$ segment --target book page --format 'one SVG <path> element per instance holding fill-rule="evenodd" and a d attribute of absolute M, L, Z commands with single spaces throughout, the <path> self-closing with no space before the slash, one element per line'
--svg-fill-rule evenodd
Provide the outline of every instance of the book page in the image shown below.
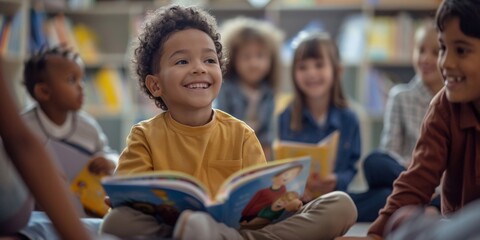
<path fill-rule="evenodd" d="M 198 211 L 207 211 L 205 206 L 211 203 L 210 195 L 206 187 L 205 187 L 194 178 L 184 173 L 171 171 L 158 171 L 124 176 L 119 176 L 107 177 L 102 180 L 102 184 L 106 192 L 109 197 L 113 207 L 124 206 L 128 206 L 153 216 L 158 217 L 168 211 L 168 221 L 174 223 L 181 212 L 187 209 Z"/>
<path fill-rule="evenodd" d="M 246 169 L 229 178 L 229 183 L 224 185 L 217 198 L 217 202 L 226 201 L 223 207 L 225 210 L 214 217 L 219 221 L 231 227 L 239 229 L 248 229 L 258 227 L 257 221 L 263 222 L 261 214 L 258 219 L 250 222 L 261 212 L 268 216 L 277 216 L 271 218 L 268 223 L 262 224 L 263 226 L 283 219 L 285 210 L 282 206 L 294 200 L 299 203 L 301 203 L 300 199 L 303 193 L 310 169 L 310 157 L 298 158 L 274 161 L 265 166 L 260 166 Z M 286 195 L 290 196 L 288 200 Z"/>
<path fill-rule="evenodd" d="M 303 156 L 309 156 L 312 158 L 312 162 L 311 171 L 319 174 L 319 176 L 326 176 L 333 172 L 333 169 L 335 165 L 337 151 L 339 138 L 340 134 L 339 131 L 335 131 L 316 144 L 298 142 L 286 141 L 277 141 L 274 145 L 275 158 L 279 159 L 286 158 L 298 157 Z"/>

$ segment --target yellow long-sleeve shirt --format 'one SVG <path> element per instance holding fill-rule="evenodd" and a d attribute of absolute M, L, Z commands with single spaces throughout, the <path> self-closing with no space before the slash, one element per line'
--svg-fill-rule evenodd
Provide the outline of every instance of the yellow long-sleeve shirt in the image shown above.
<path fill-rule="evenodd" d="M 211 121 L 205 125 L 197 127 L 193 127 L 181 124 L 175 121 L 167 111 L 153 118 L 134 125 L 127 139 L 127 146 L 121 154 L 116 172 L 117 175 L 125 175 L 135 173 L 162 170 L 171 170 L 184 172 L 198 179 L 209 189 L 212 194 L 216 193 L 223 181 L 233 173 L 243 168 L 258 164 L 265 164 L 266 160 L 261 146 L 253 130 L 243 122 L 220 110 L 214 110 L 214 115 Z"/>

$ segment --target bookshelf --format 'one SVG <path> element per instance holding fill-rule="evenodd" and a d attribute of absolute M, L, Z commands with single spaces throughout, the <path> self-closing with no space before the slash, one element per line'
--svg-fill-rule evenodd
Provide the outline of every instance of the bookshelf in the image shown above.
<path fill-rule="evenodd" d="M 19 108 L 22 109 L 31 104 L 30 98 L 22 86 L 23 70 L 24 63 L 31 51 L 30 46 L 30 29 L 31 17 L 30 9 L 34 8 L 43 15 L 44 19 L 48 21 L 60 15 L 67 19 L 70 27 L 81 24 L 87 27 L 94 35 L 96 40 L 97 56 L 94 61 L 85 61 L 85 86 L 93 84 L 96 75 L 103 69 L 113 69 L 119 76 L 115 84 L 120 85 L 121 89 L 117 97 L 119 101 L 118 108 L 114 109 L 101 102 L 92 102 L 92 93 L 87 91 L 85 87 L 86 101 L 82 109 L 93 115 L 98 121 L 109 139 L 110 146 L 120 152 L 125 144 L 125 139 L 129 132 L 130 128 L 136 120 L 133 94 L 137 89 L 137 83 L 127 80 L 130 73 L 129 66 L 129 46 L 136 33 L 136 23 L 142 18 L 144 9 L 142 5 L 133 5 L 122 2 L 118 4 L 113 2 L 97 4 L 93 7 L 84 9 L 68 9 L 62 4 L 49 6 L 40 4 L 40 6 L 32 6 L 30 0 L 0 0 L 0 19 L 13 19 L 16 15 L 20 16 L 20 27 L 15 28 L 15 38 L 21 48 L 13 53 L 8 46 L 6 51 L 2 50 L 0 55 L 3 73 L 15 95 Z M 0 26 L 3 26 L 4 22 Z"/>
<path fill-rule="evenodd" d="M 0 46 L 2 46 L 0 50 L 0 57 L 3 76 L 16 99 L 18 107 L 24 106 L 26 100 L 19 96 L 23 96 L 26 93 L 21 84 L 23 71 L 23 64 L 26 54 L 26 42 L 28 25 L 27 21 L 28 5 L 27 0 L 0 0 L 0 14 L 1 24 L 0 26 L 13 25 L 13 20 L 18 21 L 17 26 L 22 26 L 13 31 L 10 27 L 9 36 L 0 41 Z M 9 50 L 12 44 L 18 44 L 15 51 Z M 3 31 L 6 31 L 2 28 Z"/>
<path fill-rule="evenodd" d="M 353 16 L 357 16 L 365 20 L 362 34 L 357 38 L 348 39 L 352 42 L 363 41 L 358 56 L 353 59 L 345 58 L 342 53 L 344 64 L 343 86 L 346 93 L 352 101 L 352 106 L 359 115 L 362 131 L 362 153 L 366 154 L 378 146 L 383 125 L 383 109 L 370 110 L 368 105 L 371 97 L 374 93 L 385 101 L 390 87 L 395 84 L 408 82 L 414 75 L 411 59 L 412 43 L 403 43 L 401 50 L 392 57 L 373 59 L 369 57 L 369 51 L 373 47 L 369 45 L 369 32 L 375 19 L 380 17 L 392 19 L 394 24 L 401 20 L 411 25 L 406 27 L 409 33 L 404 32 L 404 38 L 411 40 L 416 22 L 425 17 L 433 17 L 440 2 L 439 0 L 423 0 L 419 1 L 411 0 L 319 0 L 313 1 L 291 0 L 273 0 L 263 8 L 255 8 L 248 5 L 247 1 L 222 3 L 218 0 L 214 0 L 203 6 L 217 18 L 220 25 L 226 19 L 240 15 L 269 20 L 285 32 L 285 40 L 289 41 L 300 30 L 313 21 L 318 21 L 323 29 L 331 34 L 336 41 L 341 51 L 345 48 L 341 43 L 342 29 L 347 19 Z M 286 59 L 281 88 L 282 92 L 291 93 L 292 89 L 290 74 L 290 64 Z M 376 89 L 371 89 L 369 79 L 372 69 L 380 75 L 380 86 L 377 82 Z"/>
<path fill-rule="evenodd" d="M 298 0 L 273 0 L 264 7 L 255 8 L 246 1 L 224 0 L 202 1 L 204 8 L 215 16 L 219 24 L 230 18 L 244 16 L 267 20 L 284 30 L 287 42 L 301 29 L 314 20 L 320 22 L 324 30 L 329 32 L 339 45 L 341 51 L 344 47 L 340 41 L 345 22 L 352 16 L 358 16 L 365 20 L 364 31 L 358 36 L 348 41 L 361 44 L 361 48 L 354 60 L 343 58 L 345 67 L 343 85 L 348 96 L 352 99 L 353 107 L 359 114 L 362 127 L 363 149 L 364 154 L 377 147 L 382 127 L 382 113 L 371 114 L 367 108 L 368 98 L 372 92 L 368 85 L 369 71 L 374 69 L 380 72 L 394 83 L 407 82 L 414 74 L 409 53 L 400 58 L 384 58 L 373 60 L 369 58 L 368 33 L 366 29 L 370 29 L 375 18 L 380 17 L 394 18 L 403 13 L 415 21 L 426 16 L 433 16 L 439 0 L 402 0 L 318 0 L 314 1 Z M 109 138 L 111 146 L 119 151 L 123 149 L 126 137 L 134 123 L 157 114 L 160 110 L 139 91 L 137 81 L 133 78 L 130 68 L 131 51 L 130 45 L 136 34 L 145 12 L 174 1 L 155 0 L 130 1 L 97 1 L 93 6 L 77 9 L 62 8 L 44 8 L 48 20 L 60 14 L 66 17 L 73 25 L 82 24 L 88 27 L 96 36 L 97 54 L 96 60 L 86 62 L 86 83 L 90 83 L 97 72 L 104 68 L 114 68 L 121 76 L 120 83 L 122 90 L 120 108 L 115 111 L 109 110 L 104 104 L 88 100 L 83 109 L 95 116 Z M 1 54 L 5 78 L 9 80 L 21 108 L 27 104 L 27 95 L 21 86 L 23 63 L 29 51 L 29 18 L 30 0 L 0 0 L 0 16 L 13 16 L 19 12 L 22 22 L 18 37 L 21 48 L 17 54 Z M 280 91 L 288 93 L 292 91 L 288 61 L 286 59 Z M 390 83 L 382 86 L 389 87 Z M 389 89 L 382 89 L 384 93 Z"/>
<path fill-rule="evenodd" d="M 96 47 L 96 57 L 91 60 L 85 62 L 85 70 L 86 76 L 85 81 L 86 103 L 83 109 L 95 117 L 109 139 L 110 146 L 119 152 L 124 149 L 126 139 L 131 127 L 136 121 L 135 111 L 137 88 L 136 82 L 130 80 L 130 66 L 129 47 L 136 33 L 135 23 L 143 16 L 144 7 L 137 5 L 128 5 L 123 2 L 118 3 L 112 2 L 100 2 L 91 7 L 82 9 L 47 10 L 49 16 L 62 14 L 71 21 L 72 26 L 83 25 L 93 33 Z M 79 53 L 86 61 L 87 57 L 82 56 L 82 51 L 79 46 Z"/>
<path fill-rule="evenodd" d="M 436 10 L 440 2 L 437 0 L 425 0 L 421 1 L 407 0 L 403 1 L 381 0 L 374 4 L 366 4 L 364 13 L 370 20 L 370 24 L 379 18 L 385 18 L 394 19 L 394 23 L 398 29 L 395 36 L 397 52 L 386 58 L 382 59 L 369 59 L 364 66 L 368 69 L 373 69 L 380 72 L 384 77 L 380 78 L 380 91 L 383 92 L 385 100 L 387 96 L 389 88 L 396 84 L 402 83 L 406 83 L 411 80 L 415 73 L 412 64 L 413 42 L 413 37 L 416 27 L 426 18 L 434 18 Z M 379 114 L 370 115 L 368 123 L 365 127 L 366 137 L 370 140 L 368 150 L 379 146 L 380 136 L 383 126 L 383 111 Z M 362 97 L 364 102 L 367 95 L 371 93 L 372 89 L 366 89 Z M 369 76 L 367 70 L 364 75 L 359 79 L 368 81 Z"/>

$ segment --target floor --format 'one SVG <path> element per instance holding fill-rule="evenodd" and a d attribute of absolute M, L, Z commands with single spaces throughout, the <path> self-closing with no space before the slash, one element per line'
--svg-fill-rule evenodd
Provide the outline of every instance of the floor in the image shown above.
<path fill-rule="evenodd" d="M 347 236 L 356 236 L 354 237 L 366 236 L 368 229 L 371 223 L 357 223 L 344 235 Z"/>

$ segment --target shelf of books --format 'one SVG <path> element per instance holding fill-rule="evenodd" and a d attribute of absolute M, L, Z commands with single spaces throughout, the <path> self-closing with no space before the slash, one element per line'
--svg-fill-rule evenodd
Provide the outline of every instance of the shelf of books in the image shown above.
<path fill-rule="evenodd" d="M 65 45 L 79 53 L 85 65 L 85 82 L 84 89 L 86 98 L 83 109 L 93 115 L 104 129 L 110 141 L 110 145 L 118 151 L 123 149 L 126 136 L 137 118 L 135 109 L 137 89 L 137 84 L 129 79 L 130 73 L 130 45 L 136 35 L 139 22 L 143 17 L 144 9 L 142 5 L 134 4 L 127 4 L 123 2 L 99 2 L 93 6 L 79 8 L 55 7 L 43 6 L 34 8 L 31 12 L 32 35 L 30 37 L 30 52 L 35 52 L 45 46 Z"/>
<path fill-rule="evenodd" d="M 21 96 L 26 94 L 21 83 L 23 67 L 23 62 L 25 59 L 26 48 L 25 50 L 28 24 L 27 21 L 27 0 L 0 0 L 0 59 L 4 76 L 3 76 L 9 84 L 10 89 L 14 94 L 16 100 L 19 107 L 25 106 L 25 100 Z"/>
<path fill-rule="evenodd" d="M 299 31 L 315 29 L 329 32 L 338 44 L 345 69 L 342 82 L 347 95 L 358 107 L 360 115 L 365 117 L 362 132 L 364 136 L 364 153 L 376 147 L 379 138 L 371 125 L 380 122 L 378 116 L 383 115 L 384 107 L 389 88 L 394 84 L 409 81 L 413 76 L 414 72 L 411 66 L 412 39 L 416 27 L 426 17 L 433 17 L 440 0 L 291 0 L 262 1 L 211 0 L 201 2 L 204 8 L 215 16 L 220 25 L 226 20 L 240 15 L 260 19 L 266 19 L 285 31 L 285 42 L 282 50 L 285 66 L 281 87 L 282 92 L 292 93 L 289 65 L 292 50 L 290 46 L 292 39 Z M 145 99 L 139 90 L 137 81 L 131 78 L 130 66 L 132 49 L 130 47 L 146 12 L 172 1 L 157 0 L 129 1 L 85 1 L 86 5 L 77 6 L 73 3 L 84 1 L 44 1 L 63 3 L 52 6 L 39 7 L 35 4 L 34 10 L 29 12 L 29 0 L 0 0 L 0 54 L 3 64 L 9 64 L 5 74 L 9 80 L 19 86 L 21 82 L 23 62 L 28 54 L 36 51 L 46 44 L 51 45 L 65 43 L 79 52 L 85 64 L 86 76 L 85 82 L 86 100 L 85 109 L 101 121 L 118 121 L 116 133 L 121 132 L 117 149 L 121 149 L 131 126 L 134 122 L 148 118 L 160 112 L 149 99 Z M 26 94 L 15 88 L 20 104 L 25 104 Z M 31 34 L 27 35 L 28 25 L 32 26 Z M 20 41 L 9 40 L 16 38 Z M 12 25 L 22 26 L 17 28 Z"/>

